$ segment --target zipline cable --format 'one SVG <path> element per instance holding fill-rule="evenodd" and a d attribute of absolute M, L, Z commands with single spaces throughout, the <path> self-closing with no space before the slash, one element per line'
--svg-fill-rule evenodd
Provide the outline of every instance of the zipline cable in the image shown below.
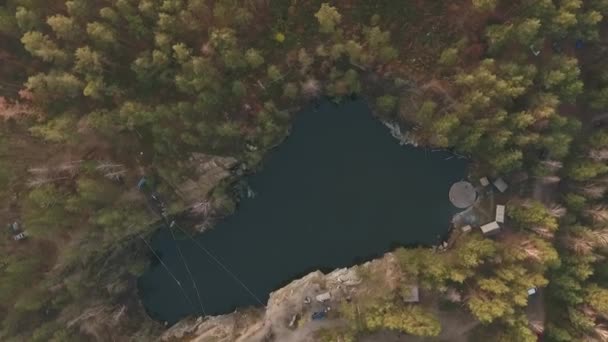
<path fill-rule="evenodd" d="M 184 256 L 178 242 L 175 237 L 175 235 L 171 227 L 171 224 L 168 225 L 168 230 L 170 231 L 172 238 L 175 244 L 180 258 L 183 263 L 192 282 L 192 284 L 196 292 L 199 304 L 203 315 L 206 316 L 206 312 L 204 308 L 198 287 Z"/>
<path fill-rule="evenodd" d="M 203 251 L 214 261 L 227 273 L 257 301 L 261 306 L 265 306 L 263 302 L 245 285 L 243 281 L 242 281 L 231 271 L 208 250 L 198 241 L 194 239 L 192 235 L 187 232 L 177 224 L 174 225 L 183 232 L 187 236 Z"/>
<path fill-rule="evenodd" d="M 191 301 L 183 287 L 181 283 L 171 271 L 161 258 L 158 255 L 150 245 L 142 236 L 138 234 L 141 239 L 143 240 L 147 247 L 151 250 L 153 254 L 173 279 L 178 285 L 183 295 L 193 308 L 193 311 L 196 311 L 194 303 Z"/>

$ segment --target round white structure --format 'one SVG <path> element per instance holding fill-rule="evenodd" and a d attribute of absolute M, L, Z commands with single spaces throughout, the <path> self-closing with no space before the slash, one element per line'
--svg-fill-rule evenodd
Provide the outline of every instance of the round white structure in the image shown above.
<path fill-rule="evenodd" d="M 452 185 L 449 192 L 449 198 L 452 204 L 456 207 L 461 209 L 465 209 L 473 205 L 477 197 L 477 194 L 475 189 L 471 183 L 465 181 L 461 181 Z"/>

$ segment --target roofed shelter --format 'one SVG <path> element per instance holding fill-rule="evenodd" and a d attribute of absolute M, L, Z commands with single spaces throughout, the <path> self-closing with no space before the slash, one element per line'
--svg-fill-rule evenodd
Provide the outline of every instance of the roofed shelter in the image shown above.
<path fill-rule="evenodd" d="M 501 178 L 497 178 L 493 183 L 496 188 L 501 192 L 505 192 L 507 190 L 508 186 L 508 184 Z"/>
<path fill-rule="evenodd" d="M 500 227 L 496 221 L 494 221 L 480 227 L 481 230 L 483 234 L 491 234 L 496 233 L 499 231 Z"/>
<path fill-rule="evenodd" d="M 503 205 L 497 205 L 496 208 L 496 213 L 495 218 L 496 222 L 500 223 L 504 223 L 505 217 L 505 206 Z"/>

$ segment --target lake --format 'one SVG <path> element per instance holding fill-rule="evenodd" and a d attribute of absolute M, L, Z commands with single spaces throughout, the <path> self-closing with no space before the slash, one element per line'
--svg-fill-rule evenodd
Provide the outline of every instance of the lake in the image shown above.
<path fill-rule="evenodd" d="M 264 304 L 272 291 L 311 271 L 345 267 L 367 261 L 399 246 L 421 244 L 428 245 L 437 243 L 439 237 L 447 233 L 451 216 L 458 211 L 449 203 L 448 192 L 451 185 L 465 177 L 466 161 L 447 154 L 408 146 L 401 146 L 380 121 L 373 117 L 364 100 L 355 100 L 339 105 L 328 102 L 301 112 L 296 116 L 291 135 L 266 158 L 262 170 L 246 179 L 256 196 L 241 201 L 235 214 L 222 220 L 212 229 L 194 238 L 228 269 Z M 151 245 L 180 282 L 193 304 L 189 303 L 173 278 L 160 263 L 154 262 L 139 280 L 139 292 L 145 307 L 152 318 L 173 323 L 184 317 L 201 311 L 197 296 L 170 232 L 165 226 L 153 235 Z M 195 279 L 205 311 L 210 315 L 227 314 L 236 308 L 261 305 L 245 288 L 207 255 L 190 239 L 176 231 L 177 242 Z"/>

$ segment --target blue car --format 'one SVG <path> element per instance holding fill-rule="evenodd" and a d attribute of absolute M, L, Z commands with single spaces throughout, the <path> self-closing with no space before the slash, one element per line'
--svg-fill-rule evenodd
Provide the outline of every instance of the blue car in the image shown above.
<path fill-rule="evenodd" d="M 321 320 L 326 318 L 327 317 L 327 313 L 322 311 L 318 312 L 314 312 L 311 317 L 312 317 L 312 320 Z"/>

